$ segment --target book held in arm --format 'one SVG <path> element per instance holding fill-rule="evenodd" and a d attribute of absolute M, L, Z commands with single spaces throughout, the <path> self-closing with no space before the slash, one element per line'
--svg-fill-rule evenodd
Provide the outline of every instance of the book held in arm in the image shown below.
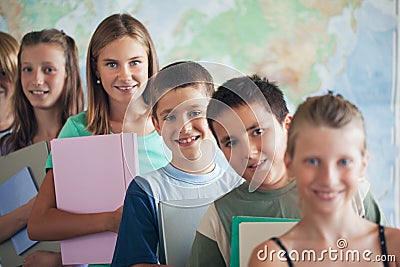
<path fill-rule="evenodd" d="M 114 211 L 123 205 L 126 190 L 133 178 L 139 174 L 136 133 L 122 133 L 116 134 L 91 136 L 54 139 L 51 143 L 53 164 L 54 180 L 57 208 L 68 212 L 82 214 L 108 212 Z M 111 263 L 117 236 L 115 232 L 102 232 L 60 241 L 63 264 L 104 264 Z"/>
<path fill-rule="evenodd" d="M 32 198 L 36 196 L 37 192 L 36 186 L 33 180 L 28 167 L 24 167 L 12 177 L 2 184 L 0 186 L 0 215 L 4 216 L 5 215 L 13 211 L 19 207 L 29 202 Z M 37 241 L 30 240 L 27 233 L 27 228 L 25 227 L 19 231 L 10 238 L 17 254 L 20 255 L 28 249 L 37 243 Z"/>
<path fill-rule="evenodd" d="M 28 167 L 32 178 L 39 189 L 45 176 L 45 164 L 49 154 L 49 147 L 46 141 L 41 141 L 8 154 L 4 156 L 0 157 L 0 184 L 2 184 L 12 177 L 23 168 Z M 3 267 L 12 266 L 21 266 L 24 258 L 36 251 L 40 250 L 58 252 L 60 251 L 60 243 L 57 241 L 41 241 L 32 246 L 20 255 L 16 251 L 12 241 L 10 239 L 0 244 L 0 253 L 1 263 Z"/>

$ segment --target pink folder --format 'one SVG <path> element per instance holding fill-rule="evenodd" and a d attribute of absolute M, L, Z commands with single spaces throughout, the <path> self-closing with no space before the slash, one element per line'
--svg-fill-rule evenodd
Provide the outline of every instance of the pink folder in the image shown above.
<path fill-rule="evenodd" d="M 57 207 L 62 210 L 75 213 L 94 213 L 112 211 L 123 205 L 126 190 L 133 178 L 139 173 L 136 133 L 123 133 L 119 134 L 54 139 L 51 143 L 53 162 L 54 179 Z M 61 250 L 63 264 L 111 263 L 117 236 L 114 232 L 103 232 L 61 241 Z"/>

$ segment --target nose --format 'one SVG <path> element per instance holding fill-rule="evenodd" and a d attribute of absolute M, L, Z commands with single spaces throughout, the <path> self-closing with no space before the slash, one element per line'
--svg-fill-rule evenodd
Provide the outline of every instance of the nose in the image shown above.
<path fill-rule="evenodd" d="M 244 151 L 246 158 L 250 159 L 253 158 L 257 157 L 259 153 L 260 149 L 259 148 L 259 144 L 258 144 L 253 140 L 247 138 L 244 143 Z"/>
<path fill-rule="evenodd" d="M 34 74 L 33 78 L 32 83 L 35 87 L 37 87 L 43 84 L 43 73 L 38 69 Z"/>
<path fill-rule="evenodd" d="M 119 79 L 123 80 L 124 81 L 131 81 L 132 79 L 132 73 L 129 67 L 130 66 L 125 66 L 121 67 L 121 68 L 119 72 Z"/>
<path fill-rule="evenodd" d="M 190 120 L 186 120 L 186 122 L 183 118 L 182 121 L 181 126 L 182 124 L 182 126 L 180 130 L 180 134 L 186 134 L 191 132 L 192 130 L 192 124 Z"/>
<path fill-rule="evenodd" d="M 320 181 L 322 185 L 330 186 L 336 184 L 339 178 L 339 175 L 334 165 L 332 164 L 322 164 L 321 168 L 320 166 L 320 171 L 318 175 L 319 177 L 319 181 Z"/>

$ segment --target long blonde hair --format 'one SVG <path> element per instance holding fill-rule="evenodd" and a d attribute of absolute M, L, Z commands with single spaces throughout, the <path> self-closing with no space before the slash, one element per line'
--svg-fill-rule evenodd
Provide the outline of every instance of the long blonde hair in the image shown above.
<path fill-rule="evenodd" d="M 108 96 L 101 84 L 97 84 L 98 79 L 96 75 L 98 57 L 101 50 L 107 45 L 116 40 L 127 36 L 133 38 L 143 45 L 148 55 L 148 73 L 150 77 L 156 73 L 159 69 L 158 60 L 153 42 L 150 35 L 144 25 L 139 21 L 128 14 L 115 14 L 108 17 L 101 22 L 94 33 L 89 44 L 87 56 L 87 66 L 86 70 L 88 98 L 87 118 L 87 129 L 94 135 L 110 133 L 111 129 L 109 122 L 109 103 Z M 142 96 L 146 104 L 149 104 L 148 99 L 148 93 L 145 91 Z"/>

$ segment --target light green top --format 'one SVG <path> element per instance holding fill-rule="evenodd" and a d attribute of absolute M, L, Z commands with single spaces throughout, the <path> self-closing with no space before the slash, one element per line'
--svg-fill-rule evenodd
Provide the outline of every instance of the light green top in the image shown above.
<path fill-rule="evenodd" d="M 170 152 L 163 143 L 161 136 L 159 136 L 157 132 L 153 130 L 153 132 L 147 135 L 137 137 L 138 144 L 139 166 L 140 173 L 141 175 L 160 168 L 165 166 L 169 163 L 168 158 L 170 158 Z M 83 136 L 90 136 L 91 132 L 86 129 L 87 125 L 86 114 L 86 110 L 74 116 L 71 116 L 67 121 L 60 132 L 58 138 L 63 138 Z M 51 153 L 46 163 L 46 169 L 53 167 Z"/>

